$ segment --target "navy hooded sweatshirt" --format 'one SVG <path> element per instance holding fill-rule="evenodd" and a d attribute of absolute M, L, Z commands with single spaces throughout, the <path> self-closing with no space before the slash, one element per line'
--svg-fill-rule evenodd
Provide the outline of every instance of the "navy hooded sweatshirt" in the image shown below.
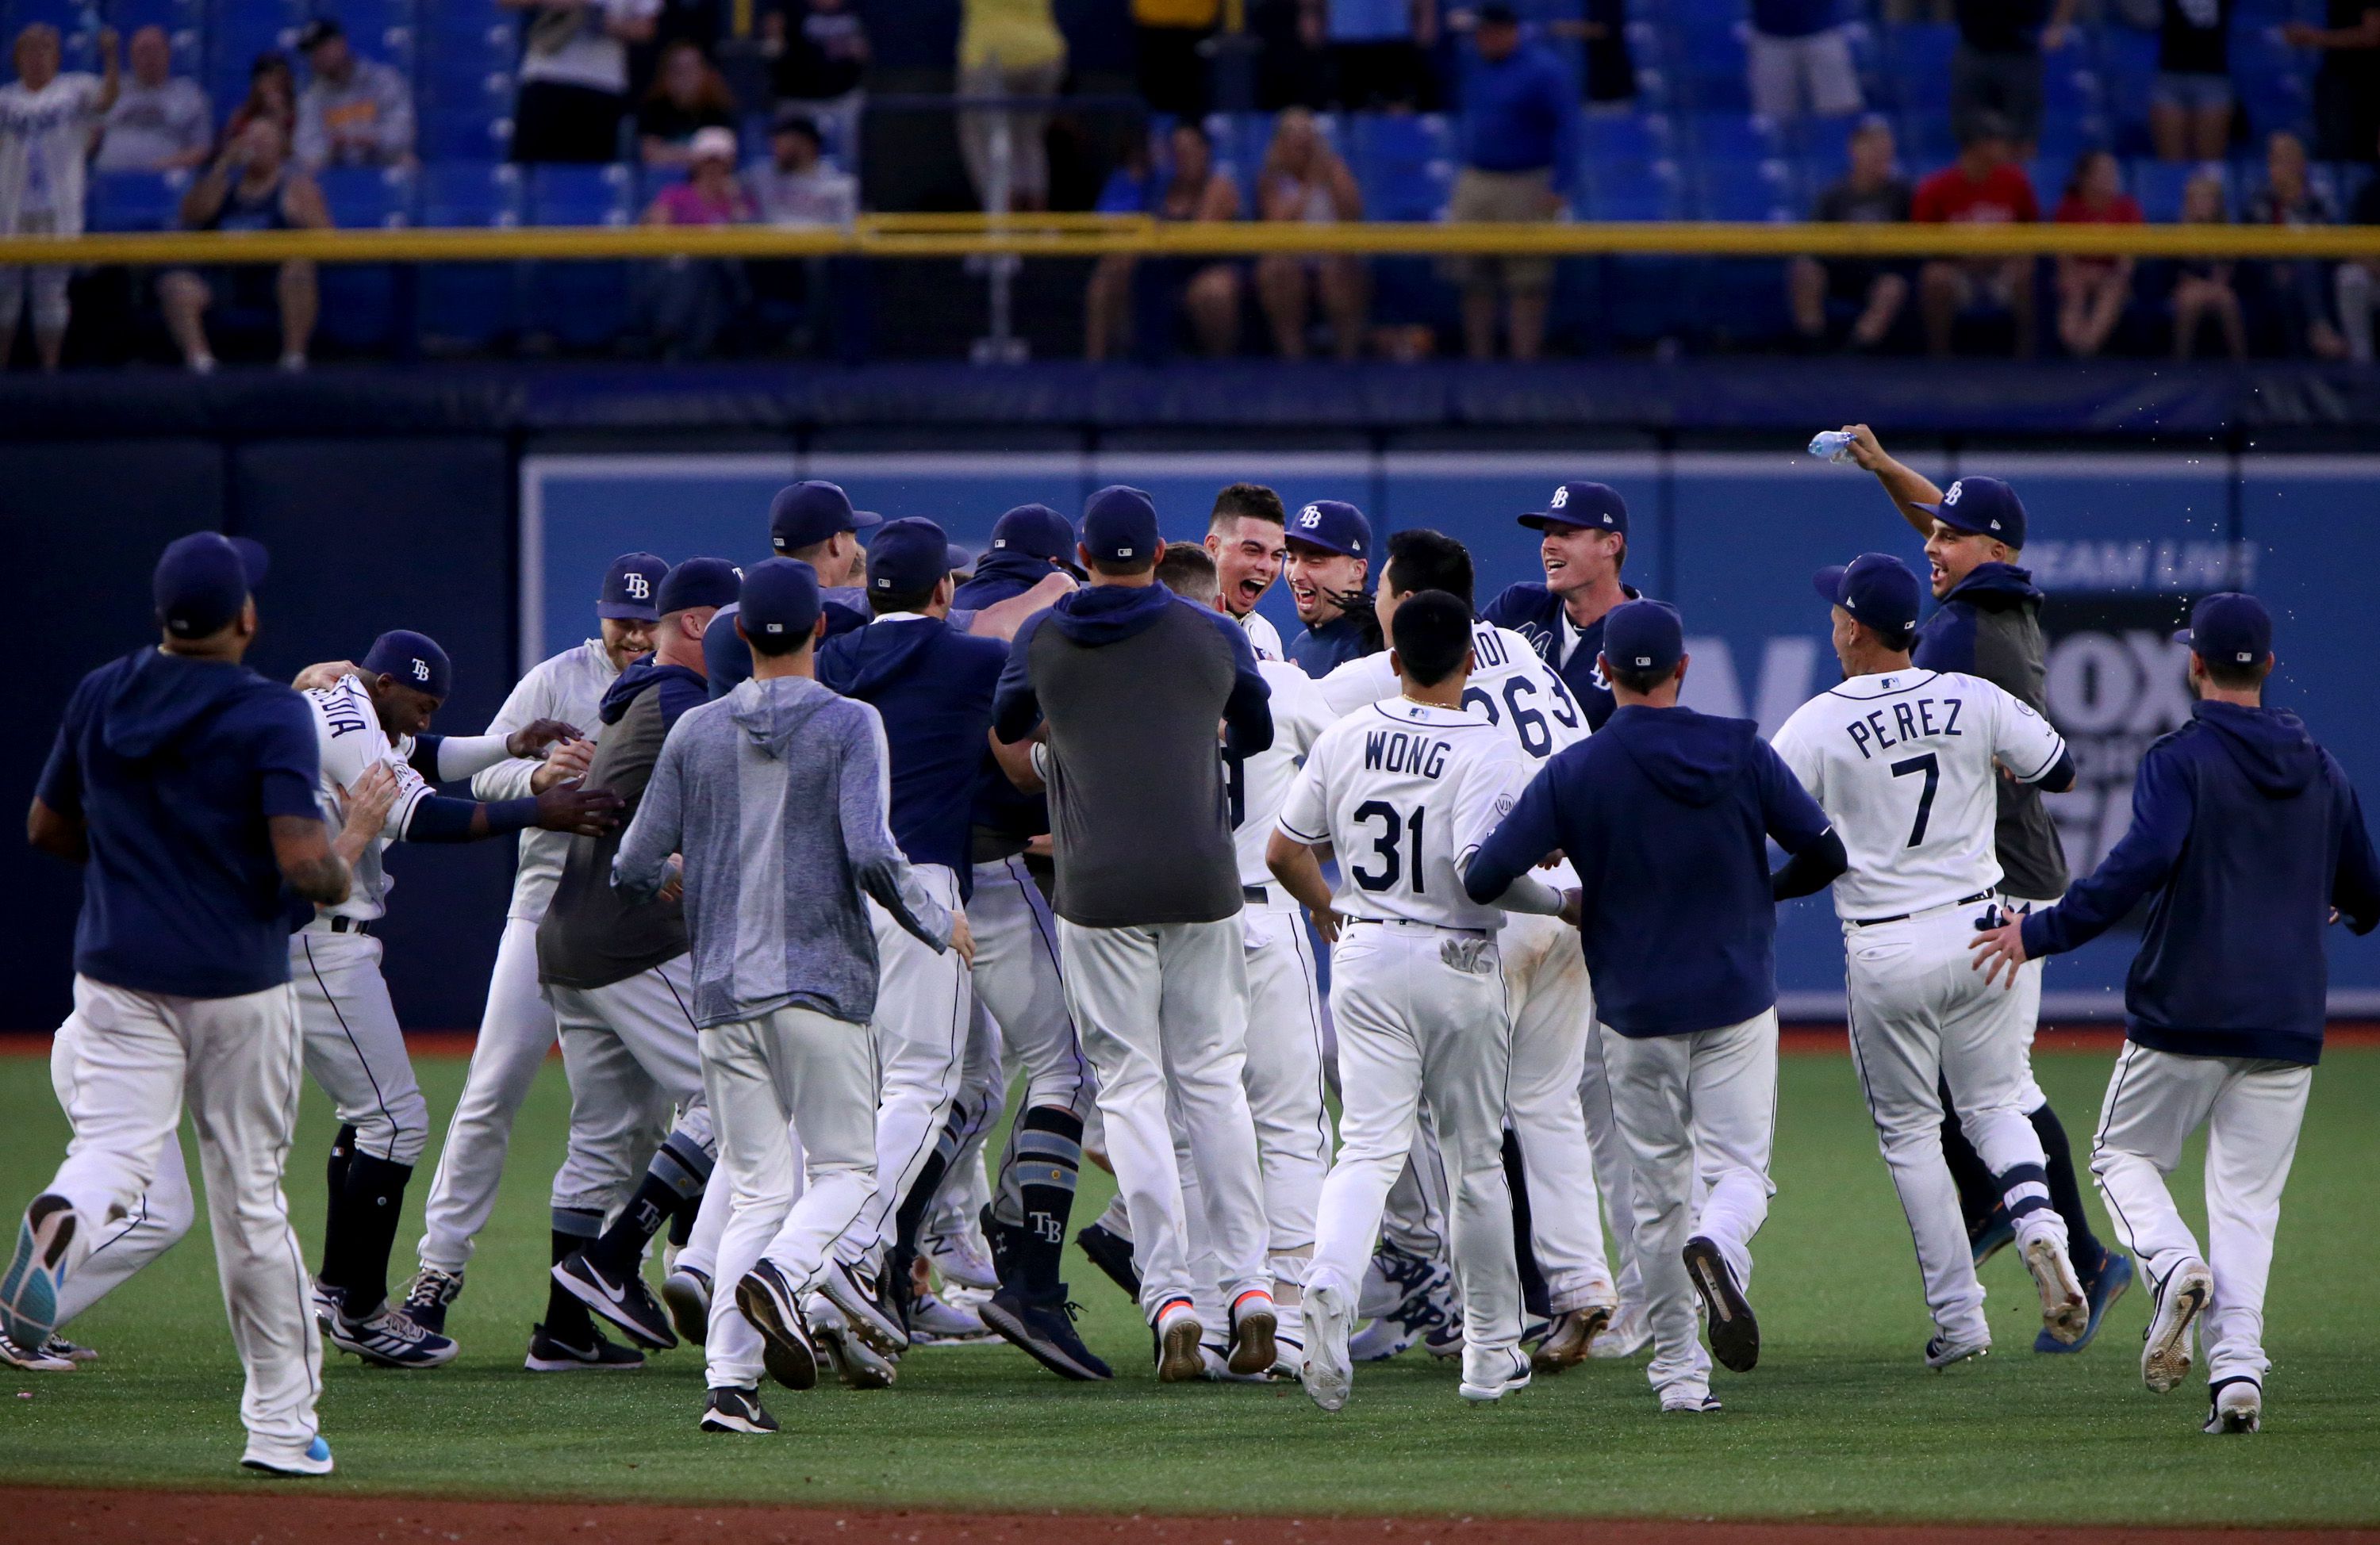
<path fill-rule="evenodd" d="M 910 863 L 944 865 L 956 873 L 963 898 L 972 891 L 971 820 L 978 781 L 987 754 L 994 690 L 1009 656 L 1002 642 L 965 634 L 942 620 L 924 616 L 879 621 L 832 638 L 819 652 L 817 675 L 822 686 L 876 706 L 884 725 L 891 766 L 890 826 Z"/>
<path fill-rule="evenodd" d="M 2193 706 L 2192 721 L 2153 743 L 2137 769 L 2131 826 L 2092 875 L 2075 883 L 2061 902 L 2025 917 L 2022 935 L 2029 958 L 2064 952 L 2093 940 L 2148 898 L 2149 917 L 2125 986 L 2128 1038 L 2154 1050 L 2187 1055 L 2271 1059 L 2310 1065 L 2319 1060 L 2325 1025 L 2327 976 L 2325 931 L 2332 907 L 2359 935 L 2380 924 L 2380 870 L 2355 792 L 2339 766 L 2289 711 L 2202 701 Z"/>
<path fill-rule="evenodd" d="M 952 608 L 983 610 L 1023 594 L 1057 571 L 1047 560 L 1026 553 L 995 549 L 986 550 L 978 561 L 970 580 L 955 591 Z"/>
<path fill-rule="evenodd" d="M 1556 850 L 1565 852 L 1581 878 L 1582 943 L 1600 1022 L 1631 1038 L 1681 1034 L 1738 1024 L 1775 1005 L 1774 948 L 1775 909 L 1766 844 L 1769 837 L 1794 855 L 1832 841 L 1828 817 L 1750 721 L 1706 715 L 1689 709 L 1629 706 L 1617 708 L 1602 730 L 1548 760 L 1470 863 L 1464 883 L 1474 900 L 1489 900 Z"/>
<path fill-rule="evenodd" d="M 310 709 L 297 693 L 242 666 L 165 654 L 152 646 L 91 672 L 74 692 L 36 791 L 42 804 L 86 826 L 90 856 L 76 933 L 76 972 L 119 988 L 217 999 L 262 991 L 289 981 L 287 903 L 267 823 L 271 816 L 322 817 L 317 796 L 321 758 Z"/>
<path fill-rule="evenodd" d="M 1591 730 L 1599 730 L 1616 707 L 1609 683 L 1601 677 L 1598 667 L 1605 621 L 1600 618 L 1581 630 L 1571 625 L 1562 601 L 1542 583 L 1524 582 L 1512 585 L 1491 600 L 1481 614 L 1487 622 L 1519 632 L 1569 688 L 1584 709 Z M 1561 652 L 1565 633 L 1576 635 L 1567 660 Z M 1624 599 L 1643 598 L 1638 589 L 1622 585 Z"/>

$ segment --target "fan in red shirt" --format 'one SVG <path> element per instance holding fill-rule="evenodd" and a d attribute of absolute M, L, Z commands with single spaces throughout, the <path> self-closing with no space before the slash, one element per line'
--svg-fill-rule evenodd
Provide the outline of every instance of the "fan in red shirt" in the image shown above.
<path fill-rule="evenodd" d="M 2057 259 L 2056 287 L 2058 302 L 2058 334 L 2062 344 L 2078 358 L 2095 356 L 2104 347 L 2131 298 L 2134 262 L 2129 256 L 2063 255 Z M 2078 158 L 2054 217 L 2058 223 L 2140 224 L 2144 218 L 2138 201 L 2122 190 L 2119 163 L 2107 150 L 2091 150 Z"/>
<path fill-rule="evenodd" d="M 1912 220 L 1918 223 L 1998 223 L 2038 221 L 2041 212 L 2031 182 L 2013 159 L 2014 146 L 2006 125 L 1986 114 L 1975 124 L 1956 163 L 1921 180 L 1912 195 Z M 1929 355 L 1949 356 L 1957 318 L 1973 308 L 2011 312 L 2016 325 L 2015 353 L 2029 357 L 2033 351 L 2033 260 L 2032 257 L 1929 260 L 1919 272 L 1922 306 Z"/>

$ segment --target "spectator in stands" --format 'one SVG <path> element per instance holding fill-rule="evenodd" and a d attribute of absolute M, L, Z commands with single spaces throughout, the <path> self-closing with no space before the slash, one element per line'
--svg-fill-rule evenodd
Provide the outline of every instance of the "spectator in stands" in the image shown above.
<path fill-rule="evenodd" d="M 1951 67 L 1949 112 L 1954 137 L 1964 146 L 1985 115 L 1996 116 L 2028 159 L 2039 139 L 2044 112 L 2044 54 L 2061 50 L 2070 37 L 2077 0 L 1955 0 L 1955 15 L 1960 35 Z"/>
<path fill-rule="evenodd" d="M 1849 347 L 1863 351 L 1876 348 L 1887 338 L 1904 308 L 1911 289 L 1905 265 L 1887 260 L 1837 259 L 1824 262 L 1807 257 L 1795 259 L 1789 269 L 1789 287 L 1795 328 L 1803 340 L 1815 344 L 1828 332 L 1829 300 L 1859 308 L 1846 340 Z M 1864 223 L 1905 223 L 1911 218 L 1912 194 L 1909 184 L 1897 174 L 1893 131 L 1887 118 L 1874 115 L 1862 121 L 1849 139 L 1847 175 L 1821 193 L 1813 214 L 1818 222 Z"/>
<path fill-rule="evenodd" d="M 171 47 L 164 28 L 152 24 L 134 30 L 126 45 L 132 78 L 123 83 L 115 103 L 108 112 L 94 165 L 102 172 L 164 172 L 198 166 L 208 158 L 213 137 L 212 108 L 206 94 L 193 80 L 171 76 Z"/>
<path fill-rule="evenodd" d="M 328 165 L 385 166 L 408 164 L 413 159 L 415 127 L 409 83 L 402 73 L 383 63 L 359 57 L 351 47 L 337 19 L 320 16 L 306 25 L 298 39 L 298 53 L 307 61 L 310 78 L 298 98 L 294 150 L 298 163 L 313 172 Z"/>
<path fill-rule="evenodd" d="M 516 162 L 600 163 L 620 159 L 619 128 L 628 103 L 630 46 L 651 40 L 662 0 L 497 0 L 504 7 L 529 11 L 516 103 L 512 157 Z"/>
<path fill-rule="evenodd" d="M 1779 123 L 1803 115 L 1840 116 L 1858 113 L 1864 104 L 1838 0 L 1753 0 L 1747 61 L 1752 112 Z"/>
<path fill-rule="evenodd" d="M 1912 218 L 1918 223 L 2032 223 L 2041 216 L 2035 193 L 2023 169 L 2014 162 L 2010 129 L 2003 121 L 1986 114 L 1971 121 L 1959 161 L 1920 181 L 1912 197 Z M 2015 354 L 2029 358 L 2034 351 L 2034 260 L 2030 256 L 1927 260 L 1919 270 L 1921 308 L 1929 355 L 1949 356 L 1957 318 L 1972 309 L 1985 308 L 2010 312 L 2016 324 Z"/>
<path fill-rule="evenodd" d="M 763 18 L 763 51 L 771 58 L 772 92 L 780 103 L 795 103 L 816 127 L 846 167 L 857 166 L 859 125 L 864 105 L 863 84 L 871 53 L 864 22 L 847 0 L 783 0 Z"/>
<path fill-rule="evenodd" d="M 760 219 L 771 224 L 850 226 L 857 211 L 857 187 L 854 177 L 822 163 L 822 138 L 818 126 L 791 103 L 778 109 L 771 132 L 771 161 L 753 174 L 753 194 Z"/>
<path fill-rule="evenodd" d="M 2325 27 L 2294 20 L 2283 29 L 2284 39 L 2292 46 L 2321 51 L 2322 60 L 2314 83 L 2315 111 L 2319 144 L 2326 160 L 2374 160 L 2380 142 L 2380 0 L 2325 0 Z"/>
<path fill-rule="evenodd" d="M 2366 257 L 2345 261 L 2337 272 L 2335 284 L 2340 326 L 2350 358 L 2369 365 L 2374 361 L 2374 303 L 2375 286 L 2380 288 L 2380 258 Z M 2356 194 L 2350 211 L 2349 223 L 2360 225 L 2380 225 L 2380 176 L 2367 179 Z"/>
<path fill-rule="evenodd" d="M 111 28 L 99 34 L 103 75 L 61 71 L 61 41 L 55 27 L 37 22 L 21 30 L 13 46 L 17 79 L 0 90 L 0 235 L 78 235 L 83 229 L 86 155 L 93 134 L 115 102 L 120 84 L 116 35 Z M 41 368 L 57 370 L 70 315 L 67 267 L 44 265 L 28 269 L 0 266 L 0 369 L 13 357 L 18 321 L 30 290 L 32 331 Z"/>
<path fill-rule="evenodd" d="M 1174 124 L 1168 139 L 1170 169 L 1151 168 L 1145 150 L 1116 170 L 1097 204 L 1100 212 L 1149 214 L 1160 221 L 1228 222 L 1241 216 L 1240 193 L 1232 179 L 1215 167 L 1210 141 L 1200 123 L 1185 118 Z M 1086 358 L 1097 363 L 1130 344 L 1133 332 L 1134 294 L 1137 260 L 1125 254 L 1102 257 L 1093 270 L 1086 293 Z M 1238 272 L 1228 262 L 1192 264 L 1183 296 L 1199 348 L 1210 357 L 1228 356 L 1237 348 L 1240 295 Z"/>
<path fill-rule="evenodd" d="M 334 223 L 317 183 L 292 162 L 283 127 L 269 115 L 256 115 L 184 196 L 180 212 L 186 229 L 211 231 L 328 229 Z M 159 295 L 166 326 L 190 370 L 203 375 L 216 368 L 205 325 L 206 311 L 220 297 L 240 314 L 277 310 L 281 368 L 287 371 L 303 370 L 320 306 L 315 264 L 295 259 L 271 270 L 256 264 L 227 265 L 211 276 L 188 269 L 169 271 L 159 279 Z"/>
<path fill-rule="evenodd" d="M 1362 260 L 1351 255 L 1316 257 L 1272 252 L 1258 260 L 1254 277 L 1281 358 L 1305 359 L 1309 297 L 1317 294 L 1331 327 L 1335 353 L 1342 361 L 1356 359 L 1363 349 L 1367 278 Z M 1312 112 L 1292 107 L 1279 115 L 1257 182 L 1258 216 L 1265 221 L 1325 224 L 1363 219 L 1362 199 L 1352 171 L 1324 138 Z"/>
<path fill-rule="evenodd" d="M 637 110 L 641 161 L 647 167 L 685 168 L 692 165 L 694 141 L 702 129 L 714 128 L 727 131 L 732 139 L 735 125 L 736 101 L 725 79 L 698 44 L 681 38 L 663 48 L 653 85 Z"/>
<path fill-rule="evenodd" d="M 1342 110 L 1416 109 L 1434 98 L 1427 52 L 1437 43 L 1438 0 L 1301 0 L 1301 30 L 1307 47 L 1324 52 L 1330 103 Z"/>
<path fill-rule="evenodd" d="M 2234 99 L 2228 62 L 2229 30 L 2236 0 L 2161 0 L 2157 70 L 2149 107 L 2149 128 L 2157 157 L 2169 162 L 2220 160 L 2228 151 Z"/>
<path fill-rule="evenodd" d="M 1209 105 L 1209 64 L 1200 47 L 1216 29 L 1221 0 L 1131 0 L 1139 92 L 1153 112 L 1184 117 L 1203 117 Z"/>
<path fill-rule="evenodd" d="M 297 119 L 297 88 L 294 69 L 288 58 L 275 50 L 259 54 L 250 63 L 249 92 L 226 120 L 217 148 L 218 155 L 240 139 L 251 123 L 262 117 L 279 125 L 285 138 L 294 139 Z"/>
<path fill-rule="evenodd" d="M 665 359 L 706 358 L 712 351 L 722 329 L 749 300 L 748 285 L 739 260 L 678 255 L 649 270 L 648 307 L 650 331 Z M 735 176 L 736 140 L 732 129 L 711 127 L 696 131 L 689 146 L 688 179 L 663 187 L 644 213 L 644 224 L 667 226 L 708 226 L 749 223 L 756 218 L 756 207 Z"/>
<path fill-rule="evenodd" d="M 2233 283 L 2234 264 L 2228 260 L 2192 259 L 2178 263 L 2172 298 L 2174 316 L 2174 356 L 2179 361 L 2192 358 L 2204 321 L 2211 316 L 2218 324 L 2229 356 L 2236 361 L 2247 358 L 2247 344 L 2242 308 Z M 2227 191 L 2221 171 L 2208 166 L 2192 175 L 2184 187 L 2180 217 L 2181 223 L 2215 224 L 2228 222 Z"/>
<path fill-rule="evenodd" d="M 1048 98 L 1057 94 L 1065 74 L 1067 45 L 1052 16 L 1050 0 L 965 0 L 958 50 L 957 83 L 961 94 L 973 99 Z M 957 128 L 965 162 L 980 207 L 988 211 L 1037 211 L 1048 208 L 1050 171 L 1046 142 L 1050 114 L 1046 107 L 964 110 L 958 116 Z M 1004 178 L 1000 175 L 995 147 L 1004 119 L 1008 144 Z"/>
<path fill-rule="evenodd" d="M 1564 211 L 1576 175 L 1578 132 L 1574 91 L 1562 66 L 1541 45 L 1524 42 L 1516 14 L 1503 0 L 1490 0 L 1478 10 L 1472 52 L 1463 80 L 1462 139 L 1463 163 L 1452 190 L 1448 217 L 1458 222 L 1547 222 Z M 1448 277 L 1462 287 L 1466 351 L 1473 359 L 1491 359 L 1495 354 L 1500 282 L 1506 308 L 1510 352 L 1516 360 L 1534 360 L 1541 353 L 1554 264 L 1545 258 L 1460 259 L 1446 265 Z"/>
<path fill-rule="evenodd" d="M 2261 264 L 2263 281 L 2291 353 L 2302 350 L 2321 359 L 2340 359 L 2348 355 L 2347 342 L 2328 316 L 2328 277 L 2323 265 L 2309 259 Z M 2338 215 L 2334 202 L 2309 180 L 2306 147 L 2296 135 L 2282 131 L 2268 136 L 2265 180 L 2251 200 L 2248 218 L 2252 223 L 2293 226 L 2336 224 Z"/>
<path fill-rule="evenodd" d="M 1584 55 L 1583 98 L 1592 107 L 1616 111 L 1627 109 L 1638 94 L 1638 85 L 1627 32 L 1627 0 L 1582 0 L 1579 18 L 1556 18 L 1547 25 L 1553 35 L 1581 40 Z"/>
<path fill-rule="evenodd" d="M 2076 357 L 2091 357 L 2101 352 L 2130 303 L 2133 290 L 2134 262 L 2132 257 L 2062 254 L 2056 260 L 2055 283 L 2058 304 L 2058 334 L 2062 345 Z M 2053 218 L 2058 223 L 2140 224 L 2144 219 L 2140 205 L 2122 187 L 2120 167 L 2113 153 L 2096 148 L 2079 156 Z"/>

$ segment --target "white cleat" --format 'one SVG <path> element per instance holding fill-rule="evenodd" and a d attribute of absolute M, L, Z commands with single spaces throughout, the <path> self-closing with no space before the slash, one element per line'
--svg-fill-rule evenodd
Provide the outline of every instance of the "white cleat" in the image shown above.
<path fill-rule="evenodd" d="M 2212 1388 L 2209 1417 L 2202 1430 L 2208 1435 L 2254 1434 L 2261 1429 L 2261 1387 L 2252 1380 L 2242 1377 L 2222 1381 Z"/>
<path fill-rule="evenodd" d="M 2090 1323 L 2090 1305 L 2062 1239 L 2046 1230 L 2021 1246 L 2021 1255 L 2038 1289 L 2045 1332 L 2055 1341 L 2070 1347 L 2082 1337 Z"/>
<path fill-rule="evenodd" d="M 1153 1330 L 1157 1345 L 1156 1358 L 1158 1377 L 1163 1383 L 1199 1382 L 1208 1376 L 1200 1345 L 1204 1327 L 1186 1298 L 1164 1307 Z"/>
<path fill-rule="evenodd" d="M 1318 1287 L 1308 1284 L 1304 1305 L 1305 1356 L 1299 1376 L 1305 1391 L 1322 1411 L 1336 1412 L 1344 1406 L 1352 1389 L 1352 1360 L 1349 1347 L 1354 1308 L 1342 1292 L 1330 1285 Z"/>
<path fill-rule="evenodd" d="M 812 1294 L 805 1307 L 805 1317 L 814 1339 L 844 1384 L 854 1389 L 881 1389 L 892 1386 L 898 1373 L 892 1360 L 878 1353 L 856 1332 L 841 1309 L 822 1294 Z"/>
<path fill-rule="evenodd" d="M 1955 1338 L 1937 1334 L 1926 1345 L 1924 1355 L 1928 1369 L 1940 1371 L 1970 1359 L 1980 1360 L 1987 1355 L 1990 1345 L 1988 1335 L 1973 1339 Z"/>
<path fill-rule="evenodd" d="M 1596 1359 L 1626 1359 L 1638 1356 L 1649 1346 L 1652 1337 L 1645 1309 L 1641 1301 L 1622 1303 L 1601 1332 L 1589 1340 L 1586 1356 Z"/>
<path fill-rule="evenodd" d="M 2211 1270 L 2204 1261 L 2192 1256 L 2180 1262 L 2155 1286 L 2154 1313 L 2145 1334 L 2141 1363 L 2143 1383 L 2155 1394 L 2169 1393 L 2186 1377 L 2192 1364 L 2191 1330 L 2194 1321 L 2211 1301 L 2213 1284 Z"/>
<path fill-rule="evenodd" d="M 1699 1391 L 1682 1391 L 1662 1394 L 1660 1409 L 1663 1415 L 1709 1415 L 1721 1413 L 1722 1406 L 1719 1399 L 1706 1390 Z"/>
<path fill-rule="evenodd" d="M 1464 1369 L 1458 1391 L 1463 1399 L 1475 1404 L 1492 1403 L 1531 1383 L 1531 1370 L 1528 1358 L 1516 1347 L 1474 1355 L 1467 1349 L 1463 1357 Z"/>

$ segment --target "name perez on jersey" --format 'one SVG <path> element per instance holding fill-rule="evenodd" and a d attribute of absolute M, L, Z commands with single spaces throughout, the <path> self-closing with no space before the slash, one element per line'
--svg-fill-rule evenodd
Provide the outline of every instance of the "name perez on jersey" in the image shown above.
<path fill-rule="evenodd" d="M 1964 736 L 1958 725 L 1965 700 L 1956 697 L 1922 697 L 1889 705 L 1891 724 L 1888 727 L 1886 708 L 1881 706 L 1842 727 L 1864 759 L 1910 741 L 1938 736 Z M 1934 716 L 1937 706 L 1943 710 L 1943 720 L 1937 727 Z"/>

